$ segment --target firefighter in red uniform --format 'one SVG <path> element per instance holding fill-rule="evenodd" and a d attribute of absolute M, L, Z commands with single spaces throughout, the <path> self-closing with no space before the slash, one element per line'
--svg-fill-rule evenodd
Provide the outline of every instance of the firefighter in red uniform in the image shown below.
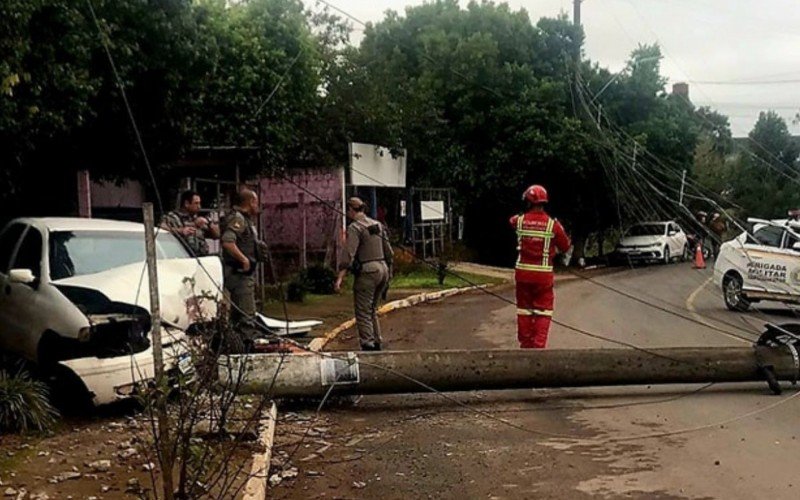
<path fill-rule="evenodd" d="M 517 234 L 519 255 L 515 270 L 518 335 L 520 348 L 545 348 L 554 307 L 554 283 L 553 260 L 557 252 L 567 253 L 571 243 L 561 224 L 546 213 L 543 206 L 549 201 L 547 191 L 541 185 L 532 185 L 524 192 L 523 197 L 529 207 L 525 214 L 513 216 L 510 221 Z"/>

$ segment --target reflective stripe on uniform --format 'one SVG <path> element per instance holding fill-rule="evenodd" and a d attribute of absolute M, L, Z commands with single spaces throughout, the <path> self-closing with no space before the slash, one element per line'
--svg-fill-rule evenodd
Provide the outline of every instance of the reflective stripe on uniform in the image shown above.
<path fill-rule="evenodd" d="M 550 238 L 554 235 L 550 232 L 546 231 L 526 230 L 517 230 L 518 236 L 527 237 Z"/>
<path fill-rule="evenodd" d="M 541 272 L 553 272 L 553 266 L 547 265 L 539 265 L 529 264 L 518 262 L 516 265 L 516 269 L 528 271 Z"/>
<path fill-rule="evenodd" d="M 552 239 L 554 235 L 553 230 L 554 223 L 554 219 L 550 218 L 548 222 L 546 231 L 547 235 L 544 239 L 543 254 L 543 266 L 548 266 L 550 257 L 550 248 Z"/>
<path fill-rule="evenodd" d="M 552 238 L 555 236 L 553 230 L 555 219 L 549 218 L 545 231 L 523 229 L 524 225 L 524 215 L 520 215 L 517 220 L 517 226 L 518 248 L 521 251 L 523 238 L 535 238 L 543 240 L 543 252 L 541 264 L 533 264 L 521 262 L 521 252 L 516 263 L 516 269 L 535 272 L 553 272 L 553 267 L 550 263 L 550 249 Z"/>
<path fill-rule="evenodd" d="M 527 309 L 523 308 L 517 308 L 517 315 L 522 316 L 529 316 L 534 315 L 551 317 L 553 315 L 553 311 L 551 310 Z"/>

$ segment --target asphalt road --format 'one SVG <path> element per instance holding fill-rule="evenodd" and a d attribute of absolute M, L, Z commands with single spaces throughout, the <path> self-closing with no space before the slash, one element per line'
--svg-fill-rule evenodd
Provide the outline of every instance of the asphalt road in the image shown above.
<path fill-rule="evenodd" d="M 278 427 L 278 447 L 300 471 L 299 477 L 274 489 L 275 497 L 392 498 L 797 498 L 800 481 L 795 475 L 800 468 L 800 398 L 793 389 L 772 397 L 764 384 L 744 384 L 479 392 L 446 396 L 432 394 L 407 396 L 365 397 L 356 406 L 335 406 L 323 411 L 325 423 L 322 452 L 312 453 L 319 446 L 303 442 L 300 452 L 291 453 L 307 422 L 293 422 L 291 417 Z M 582 278 L 562 281 L 557 285 L 556 324 L 551 331 L 550 348 L 591 348 L 616 346 L 571 330 L 568 325 L 640 347 L 743 345 L 755 340 L 765 321 L 790 322 L 795 315 L 785 307 L 762 304 L 759 310 L 744 314 L 728 312 L 710 281 L 710 271 L 695 271 L 687 263 L 630 270 L 591 278 L 617 292 Z M 515 348 L 515 306 L 483 293 L 474 293 L 394 314 L 383 321 L 385 337 L 392 349 Z M 333 348 L 354 349 L 356 341 L 349 332 Z M 512 286 L 498 292 L 509 300 L 514 296 Z"/>

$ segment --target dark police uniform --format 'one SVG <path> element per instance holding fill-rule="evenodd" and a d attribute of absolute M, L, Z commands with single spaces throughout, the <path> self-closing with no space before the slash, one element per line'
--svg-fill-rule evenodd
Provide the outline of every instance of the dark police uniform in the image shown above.
<path fill-rule="evenodd" d="M 348 225 L 346 242 L 347 260 L 344 265 L 352 270 L 355 277 L 353 285 L 355 313 L 360 343 L 365 350 L 379 348 L 381 343 L 380 327 L 377 314 L 378 303 L 389 282 L 389 271 L 393 258 L 393 252 L 387 240 L 386 233 L 381 223 L 363 215 Z"/>
<path fill-rule="evenodd" d="M 186 227 L 194 227 L 196 231 L 194 235 L 185 236 L 176 232 L 174 234 L 184 242 L 192 251 L 195 256 L 205 256 L 209 254 L 209 248 L 206 241 L 205 232 L 203 229 L 196 227 L 197 214 L 190 214 L 181 210 L 178 210 L 170 212 L 162 218 L 162 225 L 166 225 L 171 231 L 176 231 Z"/>
<path fill-rule="evenodd" d="M 258 257 L 258 243 L 256 229 L 249 217 L 238 210 L 234 210 L 223 219 L 221 230 L 221 241 L 225 243 L 234 242 L 239 249 L 251 262 L 250 270 L 246 273 L 241 271 L 241 263 L 223 249 L 224 286 L 229 295 L 230 299 L 235 306 L 230 313 L 233 320 L 240 320 L 242 316 L 251 317 L 256 313 L 255 298 L 255 279 L 254 274 Z"/>

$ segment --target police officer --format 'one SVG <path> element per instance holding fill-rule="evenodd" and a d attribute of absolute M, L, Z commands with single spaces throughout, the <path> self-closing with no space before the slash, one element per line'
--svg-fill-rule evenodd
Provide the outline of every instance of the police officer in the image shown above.
<path fill-rule="evenodd" d="M 181 239 L 191 250 L 195 256 L 201 257 L 209 254 L 209 249 L 206 238 L 218 239 L 220 235 L 219 227 L 215 224 L 210 223 L 206 218 L 199 215 L 201 207 L 201 198 L 195 191 L 189 190 L 182 193 L 180 199 L 180 208 L 165 215 L 162 220 L 161 227 L 169 231 Z"/>
<path fill-rule="evenodd" d="M 245 343 L 244 349 L 256 333 L 251 329 L 243 330 L 246 320 L 252 319 L 256 311 L 255 300 L 255 279 L 254 274 L 257 262 L 265 257 L 265 244 L 259 241 L 253 220 L 257 216 L 259 209 L 257 194 L 250 189 L 243 189 L 233 195 L 233 210 L 224 218 L 221 238 L 223 253 L 224 286 L 232 304 L 231 321 L 235 324 Z"/>
<path fill-rule="evenodd" d="M 353 289 L 356 320 L 360 343 L 362 350 L 369 351 L 381 350 L 381 341 L 380 328 L 377 315 L 377 306 L 384 291 L 388 285 L 393 258 L 393 252 L 387 240 L 385 228 L 379 223 L 365 215 L 366 205 L 361 199 L 355 197 L 349 199 L 346 206 L 348 219 L 352 221 L 347 229 L 346 246 L 346 259 L 341 268 L 335 286 L 338 292 L 341 288 L 343 280 L 349 268 L 355 277 Z"/>

